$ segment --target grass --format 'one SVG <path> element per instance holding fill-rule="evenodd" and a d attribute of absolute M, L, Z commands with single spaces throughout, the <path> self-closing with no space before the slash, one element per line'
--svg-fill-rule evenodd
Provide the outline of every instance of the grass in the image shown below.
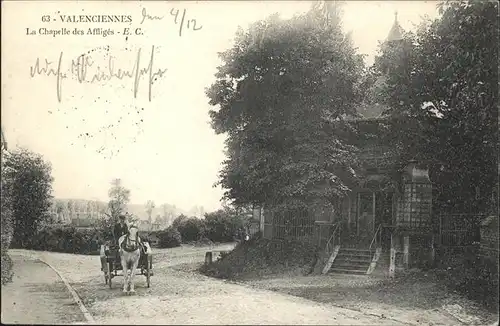
<path fill-rule="evenodd" d="M 219 260 L 208 265 L 204 265 L 200 267 L 199 271 L 204 274 L 210 276 L 227 279 L 244 279 L 259 278 L 285 274 L 292 275 L 306 275 L 311 273 L 317 260 L 317 251 L 315 246 L 308 242 L 293 240 L 274 241 L 257 237 L 245 242 L 239 243 L 233 250 Z"/>

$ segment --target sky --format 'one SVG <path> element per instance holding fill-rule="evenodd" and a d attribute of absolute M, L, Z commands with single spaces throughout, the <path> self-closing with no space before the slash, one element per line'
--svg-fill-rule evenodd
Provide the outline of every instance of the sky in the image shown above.
<path fill-rule="evenodd" d="M 309 9 L 311 1 L 167 2 L 127 1 L 29 2 L 2 2 L 2 29 L 10 31 L 2 34 L 2 127 L 10 149 L 24 147 L 41 154 L 52 164 L 53 195 L 58 198 L 73 198 L 106 200 L 112 178 L 121 178 L 124 186 L 131 190 L 131 203 L 140 204 L 153 199 L 157 205 L 168 203 L 187 210 L 196 205 L 204 207 L 206 212 L 219 208 L 222 189 L 213 187 L 224 159 L 224 135 L 215 135 L 209 124 L 208 112 L 211 108 L 203 90 L 215 81 L 216 68 L 221 62 L 216 54 L 232 46 L 232 39 L 238 26 L 245 27 L 278 11 L 285 18 Z M 349 1 L 344 6 L 343 22 L 345 31 L 350 31 L 359 53 L 367 54 L 366 64 L 371 64 L 379 42 L 386 38 L 394 20 L 394 12 L 398 11 L 398 21 L 405 30 L 411 30 L 426 15 L 432 18 L 437 17 L 436 2 L 412 1 Z M 152 60 L 154 72 L 166 70 L 151 86 L 151 102 L 148 97 L 148 72 L 135 83 L 133 78 L 114 78 L 108 81 L 91 81 L 92 76 L 109 73 L 111 61 L 115 72 L 119 69 L 130 70 L 136 61 L 140 50 L 139 68 L 146 69 Z M 93 23 L 68 21 L 67 16 L 82 14 L 131 15 L 132 23 Z M 72 65 L 82 53 L 89 64 L 84 83 L 79 83 L 75 73 L 71 74 Z M 44 66 L 56 72 L 60 61 L 59 84 L 55 75 L 43 71 Z M 40 27 L 58 31 L 65 35 L 49 35 Z M 72 34 L 75 29 L 81 30 L 85 35 Z M 52 22 L 44 22 L 42 16 L 49 16 Z M 132 35 L 126 36 L 123 28 L 128 28 Z M 154 45 L 154 60 L 149 59 Z M 109 28 L 113 35 L 103 35 Z M 141 28 L 138 35 L 133 35 L 137 28 Z M 134 84 L 138 94 L 134 98 Z M 184 12 L 184 25 L 180 21 Z"/>

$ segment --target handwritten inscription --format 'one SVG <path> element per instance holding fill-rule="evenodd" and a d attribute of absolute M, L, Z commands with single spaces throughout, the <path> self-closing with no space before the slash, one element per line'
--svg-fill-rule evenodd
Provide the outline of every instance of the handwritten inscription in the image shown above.
<path fill-rule="evenodd" d="M 181 11 L 175 8 L 170 9 L 170 14 L 173 18 L 174 23 L 179 26 L 178 32 L 181 37 L 182 33 L 185 28 L 195 31 L 201 30 L 203 26 L 198 23 L 196 19 L 189 18 L 187 14 L 186 8 Z M 165 16 L 159 16 L 151 15 L 147 12 L 146 8 L 142 8 L 141 12 L 142 16 L 141 25 L 147 20 L 149 21 L 162 20 Z"/>
<path fill-rule="evenodd" d="M 37 58 L 34 65 L 30 67 L 30 74 L 31 78 L 38 76 L 56 76 L 56 93 L 58 102 L 62 101 L 63 80 L 68 78 L 69 73 L 77 78 L 78 83 L 95 83 L 105 81 L 110 81 L 114 79 L 121 80 L 128 78 L 133 79 L 133 88 L 134 98 L 136 98 L 139 91 L 141 78 L 146 74 L 148 82 L 148 98 L 151 103 L 152 96 L 152 86 L 155 80 L 162 77 L 166 73 L 167 69 L 157 69 L 155 72 L 154 63 L 154 46 L 152 46 L 150 59 L 146 67 L 141 68 L 141 61 L 142 49 L 139 49 L 133 66 L 130 70 L 115 67 L 114 59 L 110 56 L 107 67 L 103 68 L 99 67 L 90 55 L 81 55 L 75 60 L 71 60 L 71 69 L 64 73 L 62 69 L 63 59 L 63 52 L 60 53 L 57 63 L 47 60 L 41 60 Z M 91 71 L 92 67 L 96 67 Z"/>
<path fill-rule="evenodd" d="M 182 36 L 182 32 L 184 28 L 190 29 L 190 28 L 194 31 L 200 30 L 204 26 L 198 25 L 196 19 L 188 19 L 188 17 L 186 17 L 187 12 L 185 8 L 181 13 L 178 9 L 172 8 L 170 12 L 170 13 L 174 18 L 174 20 L 175 24 L 179 25 L 179 36 Z"/>
<path fill-rule="evenodd" d="M 148 14 L 146 8 L 143 8 L 142 11 L 142 17 L 141 24 L 143 24 L 146 19 L 151 20 L 161 20 L 165 17 L 161 16 L 152 16 Z"/>
<path fill-rule="evenodd" d="M 32 78 L 36 75 L 56 76 L 56 94 L 59 102 L 61 102 L 62 90 L 62 80 L 68 77 L 65 74 L 61 72 L 61 66 L 63 54 L 61 51 L 57 64 L 57 68 L 53 67 L 52 63 L 45 59 L 45 66 L 40 68 L 40 60 L 38 57 L 34 66 L 30 67 L 30 75 Z"/>

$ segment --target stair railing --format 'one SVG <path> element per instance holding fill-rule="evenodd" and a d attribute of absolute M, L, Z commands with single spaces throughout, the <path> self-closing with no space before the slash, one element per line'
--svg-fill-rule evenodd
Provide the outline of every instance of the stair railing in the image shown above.
<path fill-rule="evenodd" d="M 380 245 L 381 241 L 381 238 L 382 224 L 379 224 L 375 233 L 372 239 L 369 249 L 371 250 L 374 243 Z"/>
<path fill-rule="evenodd" d="M 336 223 L 334 226 L 334 229 L 325 247 L 325 251 L 328 255 L 328 256 L 332 253 L 336 243 L 336 241 L 338 241 L 340 245 L 340 238 L 338 235 L 340 231 L 340 223 Z"/>

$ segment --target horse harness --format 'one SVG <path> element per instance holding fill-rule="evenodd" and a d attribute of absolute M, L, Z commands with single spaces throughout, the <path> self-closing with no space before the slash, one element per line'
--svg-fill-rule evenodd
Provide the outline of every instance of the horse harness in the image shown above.
<path fill-rule="evenodd" d="M 137 250 L 141 247 L 137 236 L 135 240 L 133 240 L 131 239 L 129 234 L 126 234 L 124 240 L 121 244 L 121 249 L 128 252 L 133 252 Z M 128 244 L 133 241 L 134 245 L 130 246 Z"/>

